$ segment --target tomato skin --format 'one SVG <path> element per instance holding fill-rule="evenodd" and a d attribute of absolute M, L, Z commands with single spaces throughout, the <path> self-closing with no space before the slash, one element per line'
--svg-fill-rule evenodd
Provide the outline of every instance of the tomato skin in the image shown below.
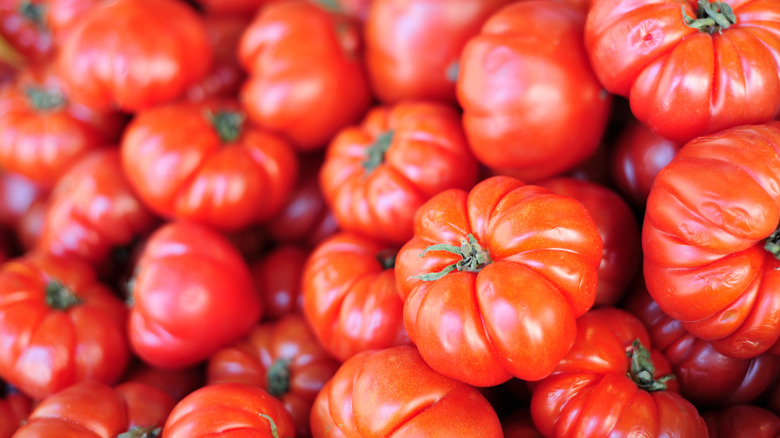
<path fill-rule="evenodd" d="M 55 41 L 51 32 L 45 24 L 34 19 L 35 13 L 31 11 L 33 15 L 26 14 L 23 7 L 27 1 L 19 0 L 3 0 L 0 4 L 0 36 L 17 51 L 24 56 L 28 62 L 39 63 L 45 62 L 53 57 L 55 53 Z M 44 10 L 48 2 L 44 0 L 35 0 L 27 2 L 31 5 L 26 8 Z"/>
<path fill-rule="evenodd" d="M 647 332 L 641 322 L 631 314 L 616 308 L 606 307 L 592 310 L 577 320 L 577 338 L 571 350 L 556 368 L 552 375 L 535 385 L 531 402 L 531 411 L 534 423 L 544 437 L 605 436 L 674 436 L 696 438 L 707 438 L 706 425 L 694 406 L 677 393 L 674 379 L 668 381 L 666 390 L 648 392 L 638 386 L 627 374 L 632 360 L 627 353 L 635 339 L 650 351 L 650 356 L 655 367 L 654 378 L 658 379 L 670 372 L 669 365 L 660 353 L 652 348 Z"/>
<path fill-rule="evenodd" d="M 208 384 L 235 382 L 248 384 L 262 388 L 280 400 L 291 415 L 297 429 L 297 436 L 303 437 L 310 436 L 309 417 L 313 402 L 318 393 L 339 367 L 339 363 L 330 356 L 317 341 L 303 316 L 299 314 L 288 314 L 274 322 L 255 325 L 247 338 L 217 352 L 208 359 Z M 284 384 L 279 385 L 279 380 L 284 380 Z"/>
<path fill-rule="evenodd" d="M 280 209 L 295 184 L 298 168 L 296 155 L 289 143 L 275 135 L 246 124 L 238 124 L 239 134 L 235 139 L 223 138 L 209 115 L 238 111 L 235 102 L 212 102 L 201 104 L 171 104 L 140 112 L 127 128 L 121 143 L 122 164 L 129 181 L 146 205 L 161 216 L 198 222 L 226 231 L 236 231 L 258 221 L 267 219 Z"/>
<path fill-rule="evenodd" d="M 483 180 L 469 192 L 453 189 L 442 192 L 421 206 L 415 217 L 415 236 L 400 249 L 396 262 L 396 276 L 399 292 L 404 301 L 404 325 L 412 341 L 430 366 L 443 374 L 477 386 L 491 386 L 504 382 L 513 376 L 526 380 L 538 380 L 548 375 L 570 347 L 575 337 L 575 319 L 586 312 L 594 303 L 597 281 L 597 271 L 602 255 L 602 242 L 596 226 L 584 206 L 573 198 L 553 193 L 540 186 L 526 185 L 514 178 L 498 176 Z M 492 261 L 478 272 L 454 271 L 437 280 L 425 281 L 415 278 L 423 274 L 439 272 L 462 257 L 443 251 L 431 251 L 420 257 L 425 249 L 435 244 L 461 245 L 470 233 Z"/>
<path fill-rule="evenodd" d="M 318 340 L 329 353 L 342 362 L 362 351 L 409 344 L 409 338 L 403 327 L 403 305 L 396 288 L 395 270 L 391 267 L 385 267 L 380 260 L 394 253 L 380 243 L 353 233 L 341 232 L 325 240 L 312 251 L 305 265 L 302 282 L 303 302 L 303 311 Z"/>
<path fill-rule="evenodd" d="M 395 103 L 403 100 L 428 99 L 455 104 L 455 78 L 450 70 L 454 65 L 455 75 L 460 54 L 468 39 L 477 34 L 483 22 L 495 11 L 510 0 L 470 0 L 453 3 L 430 0 L 407 1 L 401 0 L 372 0 L 365 26 L 366 64 L 374 93 L 382 102 Z"/>
<path fill-rule="evenodd" d="M 224 17 L 254 16 L 261 7 L 274 0 L 194 0 L 201 5 L 207 16 Z"/>
<path fill-rule="evenodd" d="M 529 408 L 523 408 L 502 419 L 502 427 L 504 435 L 504 438 L 543 438 L 534 425 Z"/>
<path fill-rule="evenodd" d="M 698 138 L 684 145 L 669 164 L 657 175 L 649 196 L 642 230 L 645 280 L 648 291 L 663 311 L 673 318 L 682 321 L 689 332 L 711 343 L 723 355 L 740 358 L 755 357 L 771 348 L 780 339 L 780 280 L 779 261 L 763 248 L 766 239 L 776 228 L 780 219 L 780 192 L 776 189 L 780 184 L 780 159 L 774 145 L 780 142 L 780 123 L 773 122 L 765 125 L 745 126 Z"/>
<path fill-rule="evenodd" d="M 539 184 L 556 193 L 572 197 L 582 203 L 596 224 L 603 243 L 603 253 L 598 272 L 598 283 L 594 306 L 613 306 L 621 299 L 634 276 L 641 266 L 641 233 L 631 208 L 618 194 L 606 187 L 595 183 L 564 177 L 557 177 L 540 182 Z"/>
<path fill-rule="evenodd" d="M 238 437 L 277 438 L 290 438 L 295 436 L 295 427 L 290 415 L 285 409 L 281 402 L 259 387 L 237 383 L 222 383 L 203 387 L 188 395 L 175 406 L 164 425 L 162 435 L 166 438 L 194 438 L 219 436 L 221 434 Z M 272 435 L 268 417 L 274 421 L 278 435 Z"/>
<path fill-rule="evenodd" d="M 54 36 L 55 43 L 59 45 L 69 37 L 69 34 L 77 23 L 92 9 L 101 3 L 105 2 L 105 0 L 48 0 L 45 8 L 46 24 Z"/>
<path fill-rule="evenodd" d="M 111 384 L 120 378 L 128 363 L 129 353 L 125 331 L 127 314 L 125 306 L 108 288 L 96 282 L 95 273 L 89 265 L 75 258 L 61 258 L 38 252 L 32 252 L 10 261 L 0 267 L 0 377 L 35 399 L 41 399 L 77 382 L 91 379 Z M 46 288 L 52 280 L 58 281 L 79 299 L 80 303 L 70 306 L 55 307 L 47 304 Z"/>
<path fill-rule="evenodd" d="M 116 108 L 126 112 L 134 112 L 178 98 L 190 86 L 205 76 L 211 67 L 213 55 L 206 28 L 198 14 L 185 3 L 174 0 L 118 0 L 101 3 L 90 10 L 76 25 L 63 45 L 58 60 L 58 69 L 71 99 L 89 107 L 99 109 Z M 163 64 L 167 68 L 157 68 Z"/>
<path fill-rule="evenodd" d="M 371 94 L 361 58 L 362 45 L 359 24 L 348 17 L 330 13 L 309 1 L 295 0 L 272 3 L 262 9 L 244 33 L 238 48 L 240 62 L 249 75 L 240 93 L 240 99 L 250 119 L 259 126 L 284 135 L 300 150 L 309 151 L 324 148 L 329 140 L 342 128 L 357 122 L 371 105 Z"/>
<path fill-rule="evenodd" d="M 254 287 L 249 269 L 238 251 L 222 235 L 202 225 L 186 222 L 172 222 L 156 230 L 147 241 L 136 266 L 134 287 L 132 291 L 134 304 L 130 311 L 129 324 L 129 337 L 132 350 L 145 362 L 161 368 L 184 368 L 206 359 L 217 350 L 243 337 L 262 315 L 262 303 Z"/>
<path fill-rule="evenodd" d="M 27 178 L 19 174 L 10 172 L 2 172 L 0 175 L 0 223 L 4 226 L 13 228 L 17 226 L 23 217 L 35 201 L 46 197 L 48 190 L 44 189 Z"/>
<path fill-rule="evenodd" d="M 347 128 L 339 132 L 327 148 L 319 179 L 324 198 L 333 210 L 341 229 L 358 233 L 374 239 L 397 245 L 403 244 L 412 237 L 414 214 L 423 203 L 441 191 L 452 188 L 469 190 L 477 180 L 477 164 L 470 152 L 457 112 L 452 108 L 443 104 L 409 101 L 392 106 L 374 107 L 359 126 Z M 389 145 L 378 162 L 371 162 L 373 149 L 388 135 L 392 135 Z"/>
<path fill-rule="evenodd" d="M 32 410 L 32 400 L 14 388 L 4 383 L 0 383 L 4 387 L 2 398 L 0 398 L 0 438 L 11 438 L 18 428 L 23 425 Z"/>
<path fill-rule="evenodd" d="M 686 25 L 682 13 L 696 18 L 695 1 L 655 0 L 651 2 L 630 0 L 595 0 L 588 15 L 585 31 L 585 43 L 595 72 L 602 84 L 611 92 L 629 98 L 633 114 L 657 134 L 672 141 L 685 142 L 702 135 L 715 133 L 739 125 L 764 123 L 773 119 L 780 113 L 780 77 L 776 60 L 780 55 L 780 22 L 776 19 L 780 6 L 774 0 L 724 0 L 731 6 L 736 17 L 736 24 L 711 33 L 700 31 Z"/>
<path fill-rule="evenodd" d="M 302 280 L 304 268 L 309 252 L 297 246 L 291 245 L 280 245 L 266 254 L 260 259 L 250 265 L 255 284 L 263 300 L 264 318 L 273 320 L 292 313 L 301 312 L 303 305 Z"/>
<path fill-rule="evenodd" d="M 457 82 L 457 99 L 463 109 L 463 124 L 472 150 L 479 162 L 504 174 L 509 174 L 528 183 L 561 174 L 580 163 L 597 149 L 607 124 L 612 99 L 602 88 L 590 68 L 582 39 L 585 14 L 570 4 L 541 1 L 524 1 L 510 4 L 492 15 L 482 27 L 480 34 L 470 39 L 462 52 L 460 73 Z"/>
<path fill-rule="evenodd" d="M 497 414 L 487 401 L 475 388 L 437 373 L 426 364 L 413 346 L 399 346 L 386 349 L 359 353 L 345 362 L 317 396 L 311 415 L 311 429 L 313 438 L 328 437 L 413 437 L 417 436 L 436 437 L 503 437 Z"/>
<path fill-rule="evenodd" d="M 780 433 L 780 418 L 767 409 L 752 405 L 737 405 L 722 410 L 705 412 L 703 416 L 706 422 L 710 438 L 776 438 Z"/>

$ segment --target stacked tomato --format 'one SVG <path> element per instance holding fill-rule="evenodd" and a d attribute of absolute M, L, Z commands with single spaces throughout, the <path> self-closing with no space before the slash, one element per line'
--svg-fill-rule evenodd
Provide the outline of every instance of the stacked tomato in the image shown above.
<path fill-rule="evenodd" d="M 0 0 L 0 384 L 0 438 L 11 437 L 535 437 L 779 437 L 780 424 L 780 120 L 780 0 Z"/>

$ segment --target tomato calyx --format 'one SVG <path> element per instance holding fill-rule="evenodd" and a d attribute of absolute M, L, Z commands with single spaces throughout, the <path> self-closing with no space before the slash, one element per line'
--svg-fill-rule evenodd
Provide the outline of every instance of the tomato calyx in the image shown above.
<path fill-rule="evenodd" d="M 24 92 L 33 108 L 38 111 L 46 111 L 55 110 L 61 108 L 65 105 L 66 101 L 63 95 L 59 92 L 31 86 L 24 89 Z"/>
<path fill-rule="evenodd" d="M 452 83 L 456 83 L 458 79 L 460 70 L 460 64 L 459 60 L 455 60 L 448 66 L 445 73 L 447 80 Z"/>
<path fill-rule="evenodd" d="M 366 174 L 370 174 L 374 170 L 380 165 L 384 163 L 386 153 L 392 143 L 394 135 L 394 131 L 391 130 L 379 135 L 375 141 L 366 151 L 367 158 L 362 162 Z"/>
<path fill-rule="evenodd" d="M 72 290 L 57 280 L 50 280 L 45 287 L 45 301 L 47 305 L 56 310 L 67 310 L 72 307 L 80 304 L 82 301 Z"/>
<path fill-rule="evenodd" d="M 385 249 L 380 251 L 377 255 L 377 259 L 384 270 L 391 269 L 395 268 L 395 263 L 397 255 L 397 251 L 389 249 Z"/>
<path fill-rule="evenodd" d="M 290 359 L 281 358 L 276 360 L 268 370 L 266 374 L 268 383 L 268 393 L 275 397 L 279 398 L 288 392 L 290 388 L 290 378 L 291 374 L 290 369 Z"/>
<path fill-rule="evenodd" d="M 43 5 L 34 3 L 28 0 L 24 0 L 20 5 L 18 9 L 19 13 L 35 25 L 38 29 L 46 30 L 45 10 Z"/>
<path fill-rule="evenodd" d="M 627 375 L 636 383 L 639 388 L 648 392 L 663 391 L 667 389 L 666 381 L 676 378 L 671 374 L 662 377 L 658 379 L 654 379 L 655 367 L 651 359 L 650 352 L 642 344 L 638 339 L 633 341 L 631 346 L 627 348 L 626 354 L 630 357 L 630 363 Z"/>
<path fill-rule="evenodd" d="M 780 260 L 780 224 L 777 229 L 767 238 L 764 245 L 764 249 L 773 255 L 776 259 Z"/>
<path fill-rule="evenodd" d="M 341 6 L 336 0 L 315 0 L 316 4 L 329 12 L 339 14 L 343 13 Z"/>
<path fill-rule="evenodd" d="M 443 277 L 454 270 L 461 272 L 463 271 L 476 273 L 492 262 L 488 252 L 481 247 L 472 234 L 468 234 L 466 239 L 462 239 L 460 246 L 445 244 L 437 244 L 427 247 L 419 256 L 423 257 L 430 251 L 448 251 L 463 258 L 455 263 L 447 266 L 439 272 L 429 273 L 412 277 L 425 281 L 434 281 Z"/>
<path fill-rule="evenodd" d="M 156 427 L 152 426 L 148 427 L 136 426 L 123 433 L 119 434 L 116 438 L 156 438 L 160 436 L 162 429 L 161 427 Z"/>
<path fill-rule="evenodd" d="M 270 424 L 271 433 L 273 438 L 279 438 L 278 429 L 275 422 L 271 416 L 263 413 L 258 413 L 260 416 L 268 420 Z"/>
<path fill-rule="evenodd" d="M 699 0 L 697 4 L 697 17 L 695 18 L 689 16 L 685 11 L 685 6 L 681 7 L 684 22 L 689 27 L 712 34 L 716 32 L 720 33 L 723 29 L 727 29 L 736 23 L 737 18 L 730 5 L 724 2 L 717 2 L 711 3 L 707 0 Z"/>
<path fill-rule="evenodd" d="M 233 143 L 239 139 L 243 130 L 243 125 L 246 120 L 246 115 L 238 111 L 218 111 L 215 113 L 207 115 L 207 119 L 211 122 L 217 132 L 221 142 L 225 144 Z"/>

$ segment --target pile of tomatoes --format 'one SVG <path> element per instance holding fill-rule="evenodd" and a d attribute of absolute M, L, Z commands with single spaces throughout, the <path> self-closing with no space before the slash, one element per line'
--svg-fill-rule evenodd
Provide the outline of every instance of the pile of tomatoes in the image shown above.
<path fill-rule="evenodd" d="M 777 438 L 780 434 L 780 68 L 780 0 L 0 0 L 0 438 L 57 437 L 149 438 L 236 437 L 724 437 Z"/>

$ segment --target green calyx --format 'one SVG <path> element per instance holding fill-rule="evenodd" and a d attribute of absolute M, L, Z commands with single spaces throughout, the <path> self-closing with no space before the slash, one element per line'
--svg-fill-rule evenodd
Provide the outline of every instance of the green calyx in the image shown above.
<path fill-rule="evenodd" d="M 279 398 L 288 392 L 290 388 L 290 379 L 291 375 L 290 368 L 290 359 L 277 359 L 267 371 L 268 393 L 275 397 Z"/>
<path fill-rule="evenodd" d="M 238 140 L 242 134 L 244 122 L 246 121 L 246 116 L 242 112 L 236 111 L 218 111 L 217 113 L 211 114 L 207 117 L 215 128 L 222 143 L 226 144 L 234 142 Z"/>
<path fill-rule="evenodd" d="M 159 427 L 144 427 L 138 426 L 132 428 L 126 432 L 119 434 L 116 438 L 156 438 L 160 436 L 162 429 Z"/>
<path fill-rule="evenodd" d="M 472 234 L 468 234 L 466 239 L 463 239 L 460 246 L 445 244 L 438 244 L 430 246 L 421 253 L 419 257 L 424 257 L 429 251 L 446 251 L 460 256 L 461 260 L 453 264 L 447 266 L 439 272 L 425 274 L 413 277 L 425 281 L 434 281 L 443 277 L 454 270 L 461 272 L 463 271 L 476 273 L 492 262 L 488 252 L 481 247 Z"/>
<path fill-rule="evenodd" d="M 18 9 L 19 13 L 33 23 L 40 29 L 46 30 L 45 10 L 43 5 L 34 3 L 28 0 L 22 1 Z"/>
<path fill-rule="evenodd" d="M 66 101 L 64 97 L 61 93 L 36 87 L 27 87 L 24 91 L 32 107 L 39 111 L 44 111 L 55 110 L 61 108 L 65 105 Z"/>
<path fill-rule="evenodd" d="M 780 260 L 780 225 L 766 240 L 764 245 L 764 249 L 773 255 L 776 259 Z"/>
<path fill-rule="evenodd" d="M 662 377 L 658 379 L 654 379 L 655 368 L 651 358 L 650 353 L 641 343 L 637 338 L 628 349 L 626 353 L 630 358 L 630 365 L 627 375 L 636 383 L 639 388 L 648 392 L 663 391 L 667 389 L 666 382 L 676 377 L 671 374 Z"/>
<path fill-rule="evenodd" d="M 382 267 L 385 270 L 394 268 L 397 254 L 397 251 L 388 249 L 380 251 L 377 255 L 377 259 Z"/>
<path fill-rule="evenodd" d="M 66 310 L 81 303 L 81 299 L 71 290 L 67 286 L 56 280 L 50 280 L 46 286 L 45 291 L 45 302 L 50 307 L 57 310 Z"/>
<path fill-rule="evenodd" d="M 363 162 L 363 166 L 366 173 L 370 173 L 383 163 L 384 163 L 386 153 L 392 143 L 394 135 L 394 131 L 388 131 L 378 136 L 376 140 L 366 151 L 367 158 Z"/>
<path fill-rule="evenodd" d="M 716 32 L 720 33 L 723 29 L 727 29 L 736 23 L 737 18 L 730 5 L 724 2 L 717 2 L 711 3 L 707 0 L 698 0 L 697 7 L 697 18 L 691 17 L 685 12 L 685 7 L 681 6 L 684 23 L 689 27 L 712 34 Z"/>

